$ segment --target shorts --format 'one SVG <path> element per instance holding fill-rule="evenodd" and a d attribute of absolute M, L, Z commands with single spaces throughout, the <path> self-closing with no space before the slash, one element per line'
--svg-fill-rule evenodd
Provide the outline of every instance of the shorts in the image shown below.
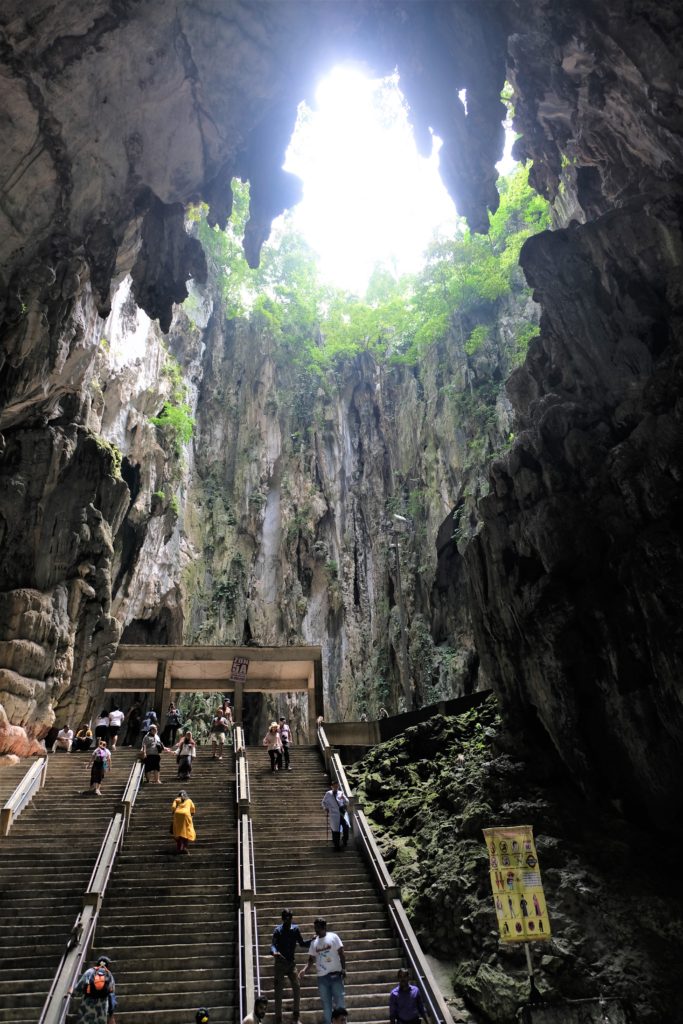
<path fill-rule="evenodd" d="M 117 725 L 109 725 L 108 730 L 110 736 L 118 736 L 121 726 Z"/>
<path fill-rule="evenodd" d="M 221 744 L 221 746 L 225 745 L 225 739 L 226 741 L 225 733 L 222 732 L 218 733 L 211 733 L 211 739 L 213 743 Z"/>

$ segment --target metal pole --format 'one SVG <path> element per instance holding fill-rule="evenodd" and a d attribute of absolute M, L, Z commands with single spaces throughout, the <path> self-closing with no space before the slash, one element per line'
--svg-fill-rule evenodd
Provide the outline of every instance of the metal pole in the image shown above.
<path fill-rule="evenodd" d="M 413 697 L 410 683 L 408 661 L 404 605 L 403 600 L 400 561 L 400 540 L 396 537 L 395 545 L 397 590 L 400 632 L 400 657 L 402 686 L 407 704 L 407 710 L 413 710 Z"/>
<path fill-rule="evenodd" d="M 525 941 L 524 947 L 530 986 L 529 997 L 529 1003 L 533 1005 L 542 1002 L 542 998 L 536 987 L 530 944 Z"/>

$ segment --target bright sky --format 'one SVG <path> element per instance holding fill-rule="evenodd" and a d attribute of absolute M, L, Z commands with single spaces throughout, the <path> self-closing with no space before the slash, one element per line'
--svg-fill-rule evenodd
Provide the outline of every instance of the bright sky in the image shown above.
<path fill-rule="evenodd" d="M 304 199 L 294 211 L 294 222 L 319 257 L 320 275 L 334 285 L 362 294 L 375 264 L 382 263 L 398 274 L 417 271 L 422 264 L 422 254 L 437 228 L 444 234 L 453 232 L 456 210 L 438 174 L 439 139 L 435 139 L 430 159 L 419 157 L 396 78 L 370 79 L 356 68 L 345 66 L 335 68 L 319 85 L 316 94 L 316 110 L 302 109 L 284 167 L 304 181 Z"/>

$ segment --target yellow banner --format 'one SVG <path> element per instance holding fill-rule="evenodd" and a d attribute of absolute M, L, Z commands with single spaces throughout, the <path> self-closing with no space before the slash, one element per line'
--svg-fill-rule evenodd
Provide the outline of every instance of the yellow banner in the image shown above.
<path fill-rule="evenodd" d="M 489 856 L 490 874 L 494 905 L 502 941 L 511 942 L 551 939 L 551 929 L 541 879 L 532 826 L 509 826 L 483 830 Z"/>

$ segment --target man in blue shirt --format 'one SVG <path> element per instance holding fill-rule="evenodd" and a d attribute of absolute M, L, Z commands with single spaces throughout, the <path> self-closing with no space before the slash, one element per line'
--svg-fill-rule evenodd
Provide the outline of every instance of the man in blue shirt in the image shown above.
<path fill-rule="evenodd" d="M 389 1003 L 389 1012 L 390 1024 L 416 1024 L 420 1019 L 427 1020 L 420 991 L 417 986 L 410 984 L 408 970 L 400 969 L 398 973 L 398 985 L 391 991 Z"/>
<path fill-rule="evenodd" d="M 292 987 L 293 999 L 292 1024 L 299 1024 L 300 1000 L 300 983 L 295 963 L 296 945 L 308 949 L 308 943 L 304 941 L 298 926 L 293 923 L 293 914 L 291 910 L 285 908 L 282 912 L 282 922 L 274 929 L 271 946 L 271 953 L 274 958 L 274 976 L 275 1020 L 276 1024 L 282 1024 L 282 1002 L 285 977 L 289 979 Z"/>

